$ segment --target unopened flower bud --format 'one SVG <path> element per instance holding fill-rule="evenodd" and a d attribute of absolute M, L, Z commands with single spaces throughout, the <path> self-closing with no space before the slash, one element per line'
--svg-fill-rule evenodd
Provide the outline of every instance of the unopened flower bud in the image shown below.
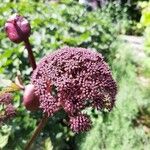
<path fill-rule="evenodd" d="M 31 31 L 31 28 L 29 22 L 23 17 L 17 14 L 13 14 L 7 21 L 5 25 L 5 30 L 7 35 L 10 40 L 16 43 L 19 43 L 28 39 L 30 35 Z"/>
<path fill-rule="evenodd" d="M 27 110 L 34 111 L 38 109 L 39 107 L 39 98 L 35 95 L 34 90 L 34 85 L 30 84 L 26 86 L 25 89 L 23 97 L 23 103 Z"/>

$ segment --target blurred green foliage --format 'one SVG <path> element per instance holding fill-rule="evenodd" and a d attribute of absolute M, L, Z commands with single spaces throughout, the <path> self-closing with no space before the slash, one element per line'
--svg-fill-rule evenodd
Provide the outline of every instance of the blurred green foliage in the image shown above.
<path fill-rule="evenodd" d="M 70 131 L 64 123 L 63 119 L 65 118 L 64 112 L 59 112 L 53 117 L 49 119 L 48 123 L 33 145 L 32 149 L 44 150 L 48 150 L 52 149 L 57 150 L 67 150 L 71 149 L 88 150 L 93 150 L 106 149 L 115 150 L 134 149 L 138 150 L 149 148 L 150 144 L 148 143 L 149 137 L 143 130 L 143 126 L 137 127 L 134 126 L 133 121 L 135 119 L 141 105 L 146 105 L 149 99 L 148 96 L 143 94 L 146 91 L 136 83 L 137 78 L 136 71 L 137 62 L 135 62 L 131 52 L 127 47 L 118 40 L 118 33 L 124 33 L 124 28 L 126 25 L 126 10 L 119 7 L 119 5 L 111 4 L 101 9 L 90 12 L 73 0 L 62 0 L 58 3 L 50 3 L 49 1 L 23 0 L 14 1 L 2 0 L 4 2 L 0 4 L 0 80 L 4 80 L 0 84 L 0 88 L 1 88 L 10 82 L 4 79 L 10 79 L 13 81 L 17 73 L 21 72 L 25 85 L 30 81 L 31 68 L 28 63 L 27 54 L 23 44 L 16 45 L 7 39 L 4 32 L 4 24 L 10 15 L 15 12 L 27 17 L 27 19 L 31 22 L 32 32 L 30 40 L 33 46 L 33 50 L 37 60 L 38 61 L 45 55 L 61 47 L 66 46 L 82 47 L 95 49 L 102 53 L 105 59 L 110 65 L 113 72 L 113 76 L 117 80 L 119 89 L 115 109 L 110 113 L 94 111 L 90 109 L 86 112 L 92 116 L 93 126 L 92 130 L 87 133 L 76 135 Z M 16 117 L 5 125 L 0 130 L 0 148 L 7 150 L 22 150 L 27 141 L 40 120 L 42 115 L 41 111 L 32 113 L 25 110 L 21 103 L 22 97 L 20 93 L 16 93 L 14 99 L 14 104 L 17 109 Z M 146 74 L 150 74 L 145 69 Z M 145 68 L 145 66 L 141 66 L 141 68 Z"/>
<path fill-rule="evenodd" d="M 150 134 L 145 134 L 144 125 L 140 124 L 138 127 L 134 124 L 134 120 L 137 120 L 137 115 L 143 106 L 149 109 L 150 105 L 149 100 L 150 100 L 149 95 L 149 89 L 146 90 L 143 86 L 139 85 L 139 78 L 136 73 L 138 64 L 140 68 L 144 66 L 143 65 L 144 60 L 138 61 L 136 63 L 135 57 L 129 47 L 124 44 L 120 44 L 123 42 L 120 42 L 117 52 L 116 59 L 113 60 L 113 75 L 117 78 L 119 91 L 117 96 L 116 105 L 112 112 L 108 114 L 100 113 L 97 112 L 98 118 L 94 118 L 94 125 L 91 131 L 89 131 L 85 137 L 80 135 L 76 137 L 78 149 L 84 150 L 84 149 L 88 150 L 92 149 L 93 150 L 106 150 L 104 149 L 113 150 L 125 150 L 127 149 L 132 150 L 136 150 L 149 149 L 150 145 L 149 140 L 150 142 Z M 150 59 L 147 56 L 146 59 Z M 148 122 L 148 118 L 145 122 Z"/>
<path fill-rule="evenodd" d="M 140 2 L 139 5 L 142 9 L 142 14 L 139 26 L 142 27 L 146 28 L 145 29 L 144 35 L 145 39 L 145 50 L 150 56 L 150 37 L 149 39 L 150 35 L 150 2 L 149 2 L 143 1 L 145 2 Z"/>
<path fill-rule="evenodd" d="M 1 62 L 0 66 L 3 66 L 0 71 L 0 72 L 4 72 L 11 69 L 8 67 L 12 66 L 12 60 L 13 62 L 12 72 L 16 72 L 17 69 L 27 73 L 29 74 L 31 70 L 25 64 L 27 64 L 27 53 L 24 49 L 23 45 L 15 45 L 5 38 L 5 34 L 3 28 L 4 24 L 11 13 L 17 12 L 27 17 L 31 24 L 33 34 L 32 34 L 30 39 L 32 44 L 34 45 L 33 50 L 37 59 L 38 60 L 47 53 L 51 52 L 56 49 L 66 45 L 97 49 L 98 51 L 102 53 L 107 61 L 111 61 L 114 56 L 115 52 L 115 48 L 114 41 L 116 41 L 117 36 L 117 32 L 119 32 L 119 28 L 122 23 L 121 18 L 123 17 L 123 13 L 121 13 L 121 9 L 118 8 L 118 6 L 110 6 L 101 10 L 91 12 L 87 12 L 86 8 L 77 4 L 76 2 L 70 1 L 64 1 L 60 3 L 62 4 L 51 3 L 47 1 L 44 3 L 42 2 L 26 1 L 23 0 L 18 3 L 13 2 L 9 3 L 1 3 L 0 6 L 2 9 L 0 10 L 1 18 L 2 18 L 0 23 L 1 29 L 0 40 L 1 38 L 1 50 L 0 48 L 1 56 Z M 10 58 L 12 59 L 6 59 L 6 57 Z M 120 22 L 117 21 L 120 20 Z"/>

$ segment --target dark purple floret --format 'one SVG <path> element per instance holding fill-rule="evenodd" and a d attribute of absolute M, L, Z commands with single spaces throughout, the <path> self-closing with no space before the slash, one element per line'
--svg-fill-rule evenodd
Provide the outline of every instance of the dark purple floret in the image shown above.
<path fill-rule="evenodd" d="M 45 95 L 41 95 L 40 98 L 41 103 L 40 106 L 44 109 L 42 110 L 48 114 L 48 116 L 52 116 L 55 112 L 59 110 L 59 104 L 57 99 L 55 98 L 49 93 L 50 94 Z"/>
<path fill-rule="evenodd" d="M 87 107 L 92 107 L 101 110 L 106 109 L 110 110 L 113 108 L 117 91 L 116 83 L 113 79 L 110 71 L 107 64 L 105 63 L 101 54 L 97 52 L 88 49 L 82 48 L 78 48 L 67 47 L 60 49 L 53 53 L 49 55 L 44 57 L 39 63 L 37 67 L 32 76 L 32 83 L 35 88 L 35 94 L 40 97 L 39 102 L 40 100 L 40 106 L 50 117 L 57 111 L 62 108 L 67 112 L 69 116 L 74 117 L 78 116 L 81 112 L 81 111 Z"/>
<path fill-rule="evenodd" d="M 73 117 L 71 117 L 69 122 L 71 130 L 76 133 L 84 132 L 89 130 L 91 127 L 91 121 L 89 116 L 84 114 L 80 114 L 80 115 Z"/>

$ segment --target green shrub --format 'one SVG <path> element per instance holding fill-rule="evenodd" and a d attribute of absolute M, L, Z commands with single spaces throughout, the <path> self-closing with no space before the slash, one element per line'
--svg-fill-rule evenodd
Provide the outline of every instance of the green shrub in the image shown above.
<path fill-rule="evenodd" d="M 31 25 L 33 34 L 31 37 L 31 41 L 34 46 L 34 50 L 36 57 L 38 60 L 43 56 L 48 53 L 49 53 L 58 48 L 66 45 L 71 46 L 90 48 L 96 49 L 103 54 L 106 60 L 109 60 L 110 55 L 114 56 L 115 50 L 112 43 L 116 40 L 117 33 L 116 23 L 113 23 L 114 17 L 113 19 L 108 12 L 99 10 L 91 12 L 87 12 L 85 8 L 77 4 L 72 2 L 67 5 L 63 4 L 53 4 L 48 2 L 46 3 L 38 3 L 31 1 L 22 1 L 18 3 L 1 3 L 0 5 L 2 9 L 0 10 L 1 18 L 0 24 L 1 28 L 0 36 L 1 44 L 0 50 L 1 56 L 1 62 L 0 66 L 2 66 L 0 70 L 1 73 L 6 71 L 7 67 L 9 71 L 11 68 L 13 73 L 16 69 L 22 70 L 27 72 L 26 63 L 27 65 L 26 58 L 27 56 L 24 50 L 22 45 L 18 46 L 11 43 L 6 39 L 3 31 L 3 27 L 6 20 L 11 13 L 15 11 L 27 17 L 31 21 Z M 14 61 L 11 60 L 4 57 L 16 59 Z M 11 65 L 13 61 L 13 66 Z"/>

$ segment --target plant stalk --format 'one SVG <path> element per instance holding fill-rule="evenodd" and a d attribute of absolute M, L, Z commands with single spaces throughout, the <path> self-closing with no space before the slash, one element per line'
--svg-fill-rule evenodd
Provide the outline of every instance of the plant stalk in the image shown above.
<path fill-rule="evenodd" d="M 34 55 L 33 54 L 32 47 L 29 41 L 29 38 L 24 37 L 24 33 L 23 35 L 22 32 L 19 26 L 17 24 L 15 19 L 14 24 L 15 26 L 18 34 L 24 42 L 25 46 L 28 51 L 28 56 L 29 62 L 31 65 L 34 71 L 35 67 L 36 69 L 36 64 Z"/>
<path fill-rule="evenodd" d="M 46 124 L 48 120 L 48 116 L 46 115 L 44 115 L 37 127 L 33 134 L 31 138 L 26 145 L 24 150 L 30 150 L 31 146 L 35 140 L 36 138 L 42 130 Z"/>
<path fill-rule="evenodd" d="M 26 39 L 24 42 L 25 46 L 28 51 L 28 58 L 31 65 L 34 71 L 36 68 L 36 66 L 35 57 L 34 57 L 31 45 L 29 41 L 29 39 Z"/>

